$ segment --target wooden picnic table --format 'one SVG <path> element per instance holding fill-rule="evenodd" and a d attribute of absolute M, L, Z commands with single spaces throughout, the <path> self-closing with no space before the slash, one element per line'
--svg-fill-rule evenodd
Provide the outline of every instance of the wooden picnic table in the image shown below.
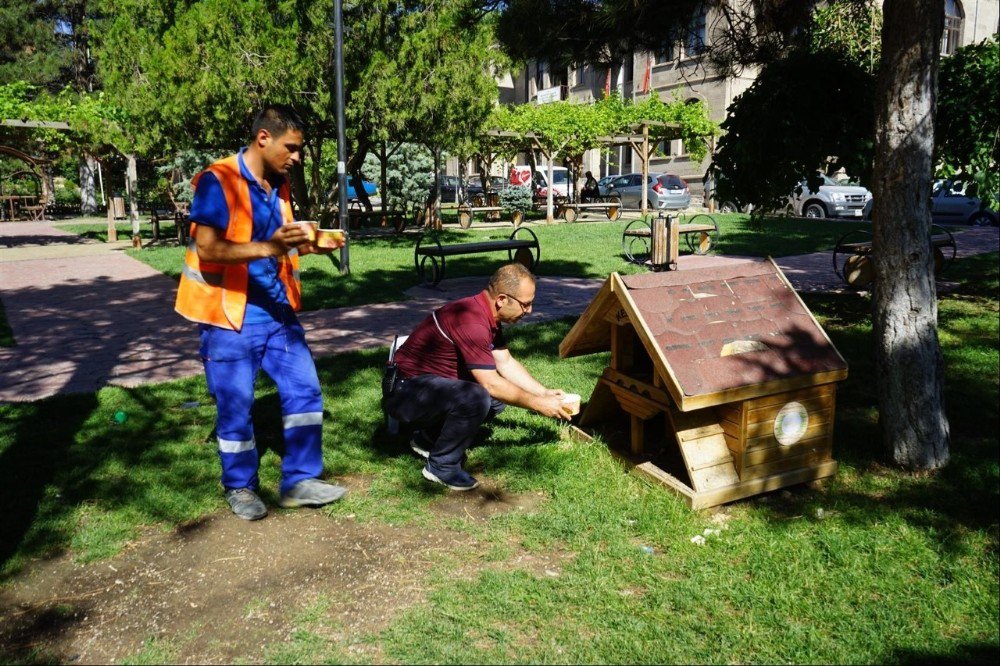
<path fill-rule="evenodd" d="M 39 197 L 31 195 L 4 195 L 0 197 L 0 212 L 4 213 L 4 218 L 9 221 L 16 221 L 24 219 L 29 220 L 37 220 L 44 219 L 44 206 L 38 204 Z M 27 216 L 22 218 L 19 214 L 23 211 L 28 212 Z"/>

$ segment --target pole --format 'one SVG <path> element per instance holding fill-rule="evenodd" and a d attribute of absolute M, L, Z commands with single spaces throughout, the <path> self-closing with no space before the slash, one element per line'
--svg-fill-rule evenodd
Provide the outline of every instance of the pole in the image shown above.
<path fill-rule="evenodd" d="M 345 243 L 340 252 L 340 274 L 350 274 L 349 255 L 349 217 L 347 207 L 346 164 L 346 142 L 344 110 L 343 24 L 342 0 L 334 0 L 335 48 L 335 107 L 337 134 L 337 150 L 338 210 L 339 228 L 343 231 Z"/>

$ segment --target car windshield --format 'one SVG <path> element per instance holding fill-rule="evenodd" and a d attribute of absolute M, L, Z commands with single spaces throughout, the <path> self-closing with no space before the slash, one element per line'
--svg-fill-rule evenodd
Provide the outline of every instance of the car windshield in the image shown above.
<path fill-rule="evenodd" d="M 553 174 L 553 180 L 555 184 L 564 184 L 568 182 L 568 172 L 560 170 L 555 170 Z"/>

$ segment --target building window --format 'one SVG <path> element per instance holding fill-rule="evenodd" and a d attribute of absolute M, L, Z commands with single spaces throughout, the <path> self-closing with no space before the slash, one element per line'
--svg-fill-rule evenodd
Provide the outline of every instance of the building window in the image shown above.
<path fill-rule="evenodd" d="M 693 57 L 702 54 L 705 50 L 707 27 L 707 11 L 703 3 L 695 12 L 688 27 L 684 45 L 685 57 Z"/>
<path fill-rule="evenodd" d="M 654 64 L 658 65 L 673 62 L 676 58 L 676 43 L 672 41 L 654 53 Z"/>
<path fill-rule="evenodd" d="M 942 36 L 941 49 L 941 55 L 951 55 L 961 46 L 961 42 L 964 19 L 964 12 L 959 0 L 945 0 L 945 9 L 944 28 Z"/>
<path fill-rule="evenodd" d="M 542 62 L 537 62 L 536 67 L 535 80 L 536 90 L 541 90 L 546 88 L 545 78 L 547 67 L 546 63 Z"/>

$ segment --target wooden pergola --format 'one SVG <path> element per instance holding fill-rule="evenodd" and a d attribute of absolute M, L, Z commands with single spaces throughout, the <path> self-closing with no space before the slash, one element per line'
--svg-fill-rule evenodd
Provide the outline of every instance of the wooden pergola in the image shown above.
<path fill-rule="evenodd" d="M 680 124 L 648 120 L 644 120 L 630 126 L 631 134 L 598 137 L 600 142 L 608 147 L 627 146 L 637 153 L 641 162 L 643 176 L 641 206 L 641 212 L 644 216 L 648 210 L 648 187 L 649 161 L 655 151 L 656 143 L 663 140 L 672 140 L 681 138 L 681 128 Z M 650 139 L 650 128 L 655 128 L 655 142 L 651 144 Z"/>

